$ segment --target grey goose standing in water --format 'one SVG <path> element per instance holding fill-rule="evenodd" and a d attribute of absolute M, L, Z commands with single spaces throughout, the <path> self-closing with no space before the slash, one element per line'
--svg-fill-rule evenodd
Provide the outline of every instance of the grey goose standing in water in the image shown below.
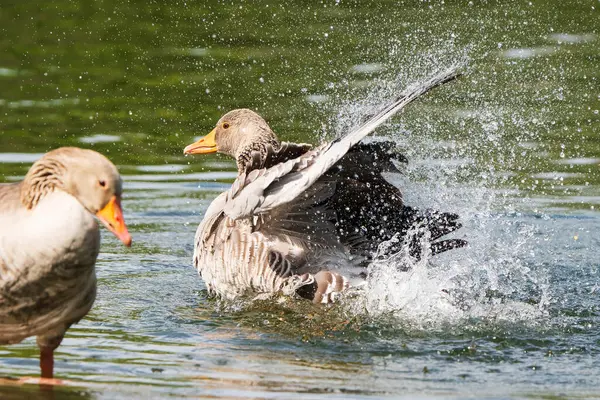
<path fill-rule="evenodd" d="M 32 165 L 22 182 L 0 185 L 0 344 L 18 343 L 29 336 L 36 336 L 40 351 L 41 383 L 53 383 L 54 350 L 59 346 L 68 328 L 86 315 L 93 305 L 96 294 L 95 264 L 100 244 L 100 233 L 94 215 L 127 246 L 131 246 L 131 239 L 125 224 L 121 208 L 122 181 L 116 167 L 104 156 L 94 151 L 75 148 L 60 148 L 49 152 Z"/>
<path fill-rule="evenodd" d="M 379 244 L 400 234 L 413 257 L 421 257 L 426 250 L 434 254 L 467 245 L 460 239 L 437 240 L 461 227 L 456 214 L 433 211 L 420 211 L 403 204 L 401 191 L 383 178 L 382 173 L 397 171 L 391 159 L 404 157 L 394 154 L 394 144 L 389 142 L 359 143 L 363 138 L 406 105 L 431 89 L 456 78 L 458 73 L 453 68 L 433 77 L 421 85 L 408 89 L 366 122 L 341 138 L 314 148 L 310 145 L 280 142 L 263 118 L 249 109 L 233 110 L 224 115 L 208 135 L 185 148 L 184 154 L 222 153 L 236 158 L 238 175 L 231 188 L 217 197 L 208 208 L 196 234 L 193 261 L 210 293 L 229 299 L 242 297 L 265 298 L 275 294 L 296 295 L 321 303 L 332 302 L 335 296 L 366 275 L 366 266 Z M 423 235 L 428 235 L 431 244 L 423 248 Z"/>

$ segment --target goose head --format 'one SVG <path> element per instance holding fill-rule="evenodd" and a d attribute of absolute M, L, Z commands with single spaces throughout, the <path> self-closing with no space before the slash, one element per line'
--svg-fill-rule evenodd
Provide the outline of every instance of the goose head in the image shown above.
<path fill-rule="evenodd" d="M 66 147 L 54 150 L 47 153 L 31 167 L 24 180 L 21 191 L 21 200 L 26 208 L 31 209 L 46 195 L 55 190 L 61 190 L 73 196 L 88 211 L 93 214 L 120 240 L 129 248 L 132 240 L 125 223 L 121 207 L 122 185 L 122 180 L 115 166 L 104 156 L 94 151 L 71 147 Z"/>
<path fill-rule="evenodd" d="M 277 137 L 263 118 L 252 110 L 246 109 L 236 109 L 227 113 L 220 118 L 215 127 L 209 134 L 194 143 L 187 146 L 184 150 L 184 154 L 199 154 L 218 153 L 225 154 L 234 158 L 239 161 L 251 151 L 265 151 L 266 144 L 275 148 L 279 147 L 279 141 Z"/>

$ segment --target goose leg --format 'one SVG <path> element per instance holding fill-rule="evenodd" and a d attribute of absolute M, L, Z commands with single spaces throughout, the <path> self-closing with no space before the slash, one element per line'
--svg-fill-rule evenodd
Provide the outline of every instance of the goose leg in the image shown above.
<path fill-rule="evenodd" d="M 42 378 L 51 379 L 53 378 L 54 359 L 53 355 L 54 349 L 50 348 L 40 347 L 40 360 L 41 376 Z"/>
<path fill-rule="evenodd" d="M 63 330 L 58 330 L 47 333 L 46 336 L 37 336 L 37 343 L 40 350 L 40 360 L 41 378 L 52 379 L 53 377 L 54 360 L 53 351 L 59 346 L 63 339 L 65 331 Z"/>
<path fill-rule="evenodd" d="M 30 383 L 42 385 L 61 385 L 65 383 L 64 381 L 53 378 L 54 360 L 54 351 L 60 344 L 63 338 L 64 330 L 51 332 L 55 335 L 49 336 L 37 336 L 37 343 L 40 350 L 40 358 L 41 378 L 24 377 L 19 379 L 19 383 Z"/>

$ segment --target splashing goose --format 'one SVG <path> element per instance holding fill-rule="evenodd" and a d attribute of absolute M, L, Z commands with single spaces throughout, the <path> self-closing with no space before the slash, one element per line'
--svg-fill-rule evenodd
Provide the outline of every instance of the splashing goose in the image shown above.
<path fill-rule="evenodd" d="M 18 343 L 29 336 L 36 336 L 40 352 L 41 381 L 51 383 L 53 376 L 53 352 L 60 344 L 68 328 L 87 314 L 95 300 L 96 290 L 95 262 L 99 251 L 100 235 L 94 215 L 118 238 L 127 246 L 131 246 L 131 238 L 127 230 L 120 205 L 122 189 L 121 178 L 115 166 L 105 157 L 94 151 L 75 148 L 60 148 L 47 153 L 32 166 L 22 182 L 0 185 L 0 344 Z"/>
<path fill-rule="evenodd" d="M 381 173 L 397 171 L 391 159 L 403 157 L 394 154 L 394 144 L 389 142 L 359 143 L 363 138 L 406 105 L 429 90 L 456 78 L 458 73 L 452 69 L 435 76 L 423 84 L 409 89 L 366 122 L 343 137 L 315 148 L 310 145 L 280 142 L 263 118 L 249 109 L 233 110 L 224 115 L 208 135 L 183 149 L 185 154 L 223 153 L 236 158 L 238 175 L 231 188 L 217 197 L 208 208 L 196 234 L 193 261 L 210 293 L 229 299 L 242 297 L 265 298 L 278 293 L 301 296 L 317 303 L 333 302 L 335 296 L 366 276 L 366 267 L 378 245 L 399 234 L 412 256 L 419 258 L 427 252 L 434 254 L 467 245 L 460 239 L 436 240 L 460 228 L 457 215 L 433 211 L 420 211 L 404 205 L 400 190 L 385 180 Z M 423 236 L 429 236 L 431 245 L 422 246 Z M 409 236 L 411 230 L 419 233 Z"/>

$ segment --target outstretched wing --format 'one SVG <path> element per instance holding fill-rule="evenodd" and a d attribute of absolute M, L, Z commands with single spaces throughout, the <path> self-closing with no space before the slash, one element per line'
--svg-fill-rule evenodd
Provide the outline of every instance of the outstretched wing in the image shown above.
<path fill-rule="evenodd" d="M 342 137 L 330 143 L 308 151 L 299 157 L 285 161 L 268 168 L 254 170 L 248 173 L 242 173 L 235 181 L 228 195 L 223 211 L 229 218 L 236 219 L 266 213 L 278 207 L 294 201 L 299 195 L 310 187 L 354 146 L 370 133 L 411 102 L 433 88 L 457 78 L 459 74 L 456 68 L 451 68 L 434 76 L 422 84 L 416 85 L 406 90 L 379 112 L 359 127 Z"/>

